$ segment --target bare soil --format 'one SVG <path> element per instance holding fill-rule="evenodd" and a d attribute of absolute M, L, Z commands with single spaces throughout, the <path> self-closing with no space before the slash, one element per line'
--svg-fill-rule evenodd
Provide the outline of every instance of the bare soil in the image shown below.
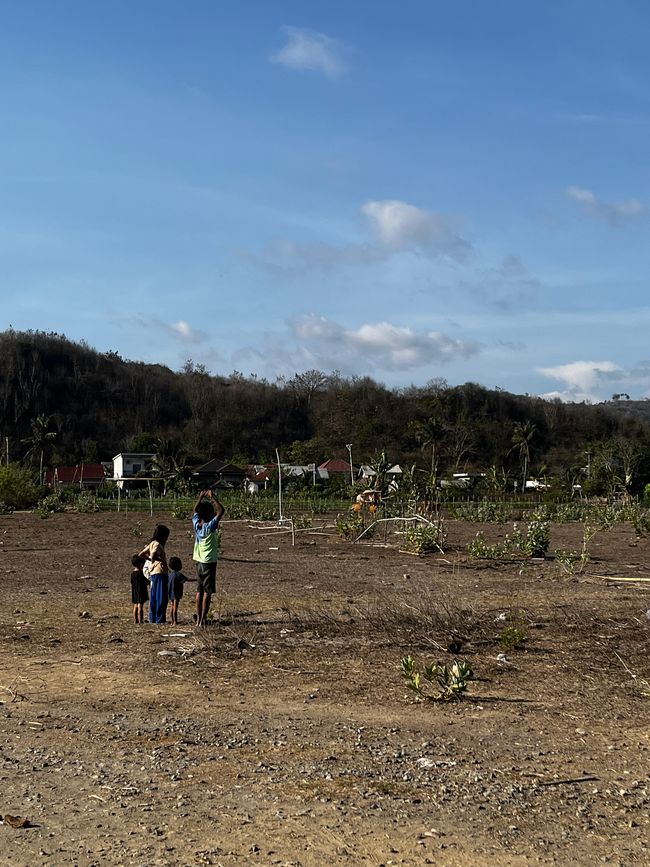
<path fill-rule="evenodd" d="M 446 553 L 419 557 L 401 553 L 395 536 L 353 546 L 329 535 L 271 536 L 240 522 L 226 523 L 214 610 L 220 620 L 202 631 L 193 629 L 191 588 L 181 603 L 181 627 L 132 624 L 129 556 L 147 540 L 154 521 L 131 515 L 56 515 L 44 521 L 29 513 L 0 517 L 0 568 L 6 590 L 0 626 L 0 814 L 28 819 L 30 828 L 0 825 L 0 862 L 13 865 L 391 865 L 650 864 L 650 665 L 648 658 L 650 584 L 610 583 L 601 576 L 647 576 L 648 540 L 636 541 L 630 527 L 620 525 L 596 537 L 586 572 L 570 576 L 552 559 L 523 562 L 476 561 L 466 557 L 466 543 L 481 528 L 492 541 L 510 528 L 450 522 Z M 465 699 L 455 703 L 415 703 L 402 682 L 398 663 L 409 652 L 421 662 L 467 659 L 477 674 Z M 172 530 L 167 553 L 180 555 L 192 575 L 190 525 L 161 514 Z M 582 532 L 580 524 L 554 527 L 551 548 L 579 548 Z M 519 649 L 503 649 L 498 636 L 511 617 L 523 626 L 527 639 Z M 457 657 L 446 650 L 451 640 L 462 643 Z"/>

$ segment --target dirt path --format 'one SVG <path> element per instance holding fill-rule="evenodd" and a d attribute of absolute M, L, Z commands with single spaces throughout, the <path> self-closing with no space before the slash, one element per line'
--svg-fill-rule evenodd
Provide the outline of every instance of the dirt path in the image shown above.
<path fill-rule="evenodd" d="M 181 602 L 182 626 L 135 626 L 130 622 L 129 557 L 142 543 L 134 517 L 65 515 L 43 521 L 28 514 L 0 518 L 0 567 L 8 592 L 0 629 L 0 813 L 27 817 L 33 828 L 0 827 L 0 861 L 11 865 L 124 864 L 395 865 L 648 864 L 650 784 L 650 668 L 647 657 L 649 585 L 608 586 L 599 574 L 644 575 L 648 543 L 636 543 L 628 528 L 617 527 L 597 539 L 588 575 L 566 576 L 553 561 L 499 564 L 466 561 L 465 544 L 478 527 L 453 522 L 446 557 L 412 558 L 391 547 L 351 546 L 328 537 L 303 535 L 294 549 L 286 540 L 257 536 L 243 524 L 227 524 L 217 607 L 222 622 L 194 635 L 190 597 Z M 447 641 L 462 634 L 464 657 L 477 672 L 467 700 L 454 704 L 414 704 L 400 681 L 399 660 L 404 654 L 450 662 Z M 504 613 L 525 625 L 527 642 L 498 661 Z M 181 556 L 190 572 L 188 525 L 166 517 L 173 531 L 167 552 Z M 553 545 L 578 547 L 579 527 L 555 528 Z"/>

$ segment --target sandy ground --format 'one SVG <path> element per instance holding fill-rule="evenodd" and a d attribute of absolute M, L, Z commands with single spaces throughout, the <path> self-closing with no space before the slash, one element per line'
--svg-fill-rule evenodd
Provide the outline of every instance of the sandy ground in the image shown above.
<path fill-rule="evenodd" d="M 215 611 L 221 620 L 200 632 L 191 625 L 192 592 L 181 602 L 181 627 L 132 625 L 129 557 L 148 540 L 150 520 L 126 515 L 57 515 L 45 520 L 22 514 L 0 518 L 0 569 L 6 590 L 0 625 L 0 814 L 27 818 L 30 828 L 0 824 L 0 862 L 13 865 L 325 865 L 650 864 L 650 667 L 648 655 L 650 584 L 610 583 L 600 576 L 647 576 L 648 543 L 621 525 L 596 537 L 586 573 L 568 576 L 555 561 L 514 562 L 472 561 L 464 550 L 478 526 L 450 521 L 446 555 L 410 556 L 381 542 L 353 546 L 332 536 L 301 533 L 294 548 L 286 535 L 269 538 L 243 523 L 226 524 Z M 410 652 L 421 662 L 467 659 L 477 674 L 465 700 L 455 703 L 416 703 L 407 691 L 398 670 L 401 657 Z M 191 575 L 189 523 L 158 515 L 172 530 L 167 554 L 178 554 Z M 500 661 L 503 614 L 521 624 L 527 641 Z M 580 525 L 554 526 L 551 549 L 579 547 Z M 481 528 L 491 540 L 509 529 L 492 525 Z M 446 650 L 451 639 L 463 643 L 458 658 Z"/>

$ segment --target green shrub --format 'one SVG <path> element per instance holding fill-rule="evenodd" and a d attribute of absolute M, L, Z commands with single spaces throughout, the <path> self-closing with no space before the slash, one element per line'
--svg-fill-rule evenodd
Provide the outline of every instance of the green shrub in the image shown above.
<path fill-rule="evenodd" d="M 419 554 L 436 551 L 441 552 L 446 539 L 446 532 L 443 524 L 441 521 L 436 525 L 432 526 L 424 525 L 412 526 L 406 529 L 404 536 L 404 549 Z"/>
<path fill-rule="evenodd" d="M 63 512 L 65 507 L 64 503 L 58 494 L 51 494 L 41 499 L 35 510 L 38 515 L 42 518 L 47 518 L 50 514 Z"/>
<path fill-rule="evenodd" d="M 38 491 L 32 480 L 31 473 L 15 463 L 0 467 L 0 499 L 9 507 L 16 509 L 26 509 L 34 507 L 38 500 Z"/>
<path fill-rule="evenodd" d="M 6 515 L 12 513 L 14 510 L 13 506 L 8 505 L 8 504 L 1 500 L 0 501 L 0 515 Z"/>
<path fill-rule="evenodd" d="M 88 491 L 82 491 L 76 498 L 73 504 L 73 510 L 78 513 L 94 513 L 100 511 L 94 495 Z"/>
<path fill-rule="evenodd" d="M 416 700 L 443 701 L 460 700 L 467 689 L 470 681 L 473 677 L 473 672 L 470 665 L 465 661 L 456 662 L 449 666 L 433 662 L 425 666 L 421 673 L 418 669 L 415 659 L 409 655 L 401 659 L 401 673 L 407 687 L 416 694 Z M 427 692 L 431 688 L 437 691 L 433 694 Z"/>

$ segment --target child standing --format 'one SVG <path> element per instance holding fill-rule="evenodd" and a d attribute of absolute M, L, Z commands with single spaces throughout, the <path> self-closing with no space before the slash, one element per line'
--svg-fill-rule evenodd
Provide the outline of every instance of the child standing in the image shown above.
<path fill-rule="evenodd" d="M 200 494 L 194 508 L 193 523 L 195 538 L 193 557 L 197 567 L 197 583 L 196 606 L 197 626 L 205 625 L 210 606 L 212 594 L 216 591 L 216 573 L 219 544 L 217 534 L 219 523 L 225 511 L 222 505 L 211 490 L 206 490 Z"/>
<path fill-rule="evenodd" d="M 145 562 L 144 558 L 138 555 L 133 555 L 131 561 L 133 568 L 131 575 L 131 583 L 134 624 L 142 624 L 144 621 L 144 604 L 149 599 L 147 587 L 147 580 L 143 571 L 143 567 Z"/>
<path fill-rule="evenodd" d="M 151 587 L 150 592 L 149 621 L 153 623 L 165 623 L 168 598 L 168 566 L 164 546 L 168 539 L 170 531 L 165 525 L 157 525 L 154 531 L 151 542 L 138 555 L 151 561 L 150 573 Z"/>
<path fill-rule="evenodd" d="M 178 613 L 179 603 L 183 596 L 183 587 L 184 583 L 194 579 L 190 579 L 182 573 L 182 561 L 177 557 L 171 557 L 169 560 L 169 566 L 168 593 L 171 604 L 170 615 L 171 623 L 178 626 Z"/>

